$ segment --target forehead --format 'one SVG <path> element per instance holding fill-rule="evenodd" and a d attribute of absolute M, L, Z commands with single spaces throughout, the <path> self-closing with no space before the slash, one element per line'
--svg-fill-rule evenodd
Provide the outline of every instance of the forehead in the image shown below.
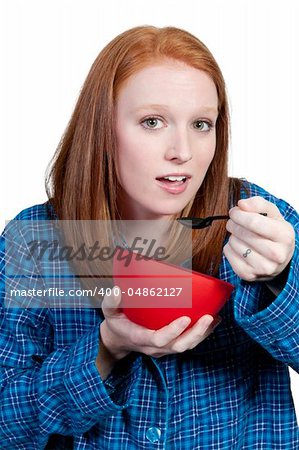
<path fill-rule="evenodd" d="M 165 103 L 167 105 L 182 103 L 193 103 L 197 105 L 217 107 L 218 99 L 216 87 L 211 77 L 205 72 L 187 65 L 179 61 L 163 62 L 151 65 L 140 70 L 128 78 L 120 90 L 117 101 L 119 106 L 125 106 L 129 104 L 134 108 L 140 108 L 144 105 L 157 105 Z"/>

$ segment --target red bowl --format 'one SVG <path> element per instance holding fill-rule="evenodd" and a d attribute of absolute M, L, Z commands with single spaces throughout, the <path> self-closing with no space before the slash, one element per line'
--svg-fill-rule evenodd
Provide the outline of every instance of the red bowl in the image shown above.
<path fill-rule="evenodd" d="M 235 286 L 220 279 L 164 262 L 145 258 L 138 254 L 124 249 L 115 252 L 113 263 L 113 276 L 114 282 L 121 290 L 121 302 L 120 307 L 130 320 L 147 328 L 156 330 L 168 324 L 181 316 L 189 316 L 191 320 L 188 329 L 202 316 L 206 314 L 214 316 L 218 313 L 230 297 Z"/>

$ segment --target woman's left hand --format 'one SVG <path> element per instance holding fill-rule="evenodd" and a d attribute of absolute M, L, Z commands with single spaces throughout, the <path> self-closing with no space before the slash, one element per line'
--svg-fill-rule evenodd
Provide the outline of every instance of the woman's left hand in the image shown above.
<path fill-rule="evenodd" d="M 230 219 L 228 221 L 226 227 L 231 234 L 228 242 L 224 247 L 224 254 L 230 263 L 235 273 L 242 279 L 248 281 L 266 281 L 271 280 L 280 274 L 285 268 L 293 256 L 295 245 L 295 232 L 291 224 L 285 221 L 278 208 L 272 203 L 258 196 L 240 200 L 239 199 L 238 206 L 232 208 L 229 212 Z M 267 213 L 266 217 L 258 213 Z"/>

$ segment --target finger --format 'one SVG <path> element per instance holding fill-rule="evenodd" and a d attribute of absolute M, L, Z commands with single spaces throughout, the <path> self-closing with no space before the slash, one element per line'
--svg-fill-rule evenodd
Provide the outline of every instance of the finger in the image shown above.
<path fill-rule="evenodd" d="M 199 343 L 198 339 L 193 343 L 192 347 L 187 345 L 188 343 L 177 348 L 177 349 L 172 345 L 182 337 L 178 336 L 166 345 L 157 347 L 149 346 L 143 346 L 141 350 L 144 353 L 156 357 L 161 357 L 169 354 L 181 352 L 194 347 Z M 219 316 L 215 316 L 214 321 L 212 316 L 204 316 L 198 320 L 202 322 L 203 317 L 209 317 L 208 323 L 210 323 L 210 318 L 212 317 L 212 324 L 208 326 L 208 332 L 206 327 L 204 327 L 203 332 L 203 336 L 205 336 L 205 333 L 210 334 L 223 319 Z M 179 335 L 187 335 L 191 332 L 187 332 L 183 333 L 179 332 Z"/>
<path fill-rule="evenodd" d="M 240 199 L 238 202 L 238 207 L 244 211 L 250 212 L 263 213 L 267 213 L 267 217 L 273 218 L 275 219 L 279 219 L 283 218 L 277 206 L 273 203 L 260 196 L 255 196 L 245 199 Z"/>
<path fill-rule="evenodd" d="M 255 280 L 255 276 L 253 273 L 252 267 L 248 267 L 250 266 L 244 260 L 243 262 L 239 254 L 235 252 L 235 251 L 230 244 L 230 242 L 229 242 L 224 246 L 223 251 L 223 253 L 229 262 L 232 267 L 234 271 L 240 278 L 245 280 L 247 281 L 251 281 Z"/>
<path fill-rule="evenodd" d="M 237 248 L 236 243 L 231 241 L 226 244 L 224 248 L 223 252 L 230 263 L 235 273 L 242 279 L 249 281 L 254 281 L 262 278 L 266 280 L 272 278 L 278 274 L 278 265 L 255 252 L 249 251 L 249 249 L 243 253 Z"/>
<path fill-rule="evenodd" d="M 235 238 L 237 243 L 239 243 L 238 247 L 238 251 L 235 249 L 237 253 L 240 252 L 244 253 L 247 248 L 249 248 L 254 251 L 268 259 L 281 264 L 284 262 L 286 255 L 284 250 L 284 246 L 280 243 L 267 239 L 250 231 L 242 226 L 235 223 L 230 219 L 229 219 L 226 225 L 226 229 L 231 233 L 230 242 L 233 248 L 236 248 L 233 244 Z"/>
<path fill-rule="evenodd" d="M 285 228 L 280 225 L 282 225 L 281 221 L 273 218 L 263 216 L 258 213 L 254 212 L 243 211 L 238 207 L 233 207 L 229 212 L 230 219 L 235 223 L 250 231 L 274 242 L 280 242 L 284 240 Z"/>
<path fill-rule="evenodd" d="M 152 330 L 134 323 L 128 319 L 127 322 L 122 325 L 122 331 L 126 331 L 130 340 L 139 351 L 143 352 L 147 348 L 151 350 L 156 350 L 163 347 L 167 346 L 168 343 L 181 334 L 184 330 L 190 323 L 191 319 L 186 316 L 182 316 L 174 321 L 170 324 L 164 327 L 157 330 Z"/>
<path fill-rule="evenodd" d="M 211 332 L 213 328 L 212 324 L 213 324 L 214 320 L 213 316 L 209 315 L 204 315 L 195 323 L 191 329 L 182 334 L 182 336 L 178 337 L 171 347 L 176 352 L 182 352 L 188 349 L 194 348 L 197 344 L 203 341 Z"/>
<path fill-rule="evenodd" d="M 163 327 L 158 330 L 154 331 L 151 337 L 151 345 L 160 348 L 168 345 L 172 341 L 176 338 L 187 328 L 191 321 L 190 317 L 186 316 L 182 316 Z"/>
<path fill-rule="evenodd" d="M 238 260 L 250 266 L 257 272 L 263 271 L 263 270 L 267 265 L 267 262 L 270 266 L 272 262 L 270 261 L 258 252 L 253 250 L 253 249 L 248 247 L 246 243 L 233 236 L 231 236 L 229 240 L 229 244 L 237 256 Z"/>

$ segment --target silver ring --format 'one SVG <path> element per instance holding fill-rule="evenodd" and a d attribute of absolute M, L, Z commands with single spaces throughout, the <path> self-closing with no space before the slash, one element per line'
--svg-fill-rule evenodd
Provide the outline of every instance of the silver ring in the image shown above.
<path fill-rule="evenodd" d="M 247 249 L 246 250 L 244 254 L 243 252 L 243 257 L 245 258 L 253 251 L 249 248 Z"/>

